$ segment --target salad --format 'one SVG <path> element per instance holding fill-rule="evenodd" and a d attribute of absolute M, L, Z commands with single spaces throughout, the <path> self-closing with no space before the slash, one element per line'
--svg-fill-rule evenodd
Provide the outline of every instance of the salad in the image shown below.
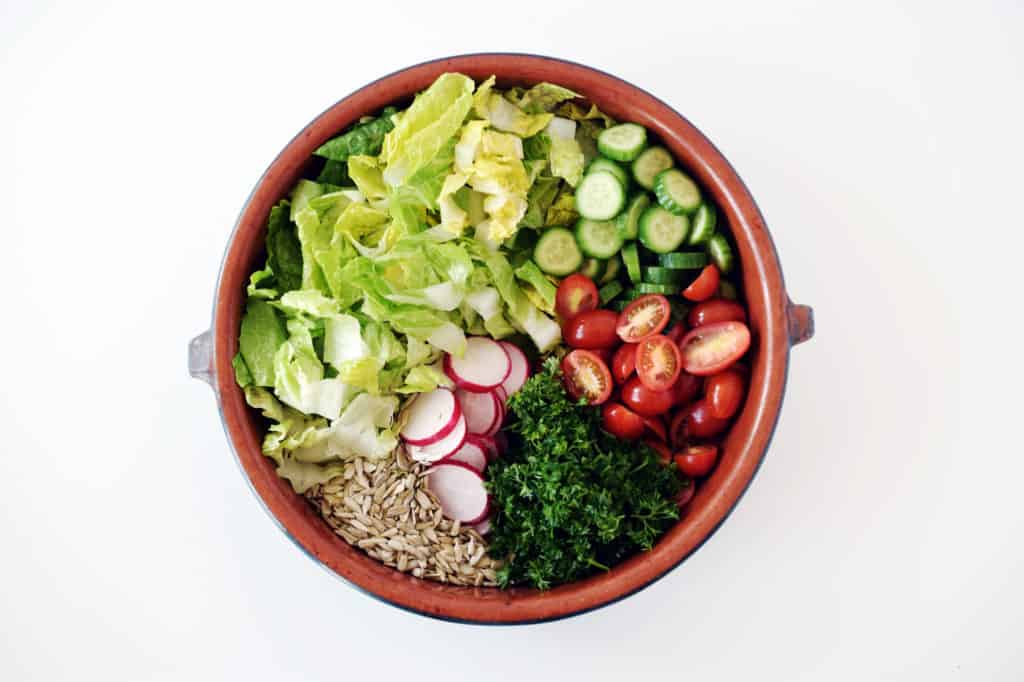
<path fill-rule="evenodd" d="M 233 369 L 248 401 L 269 423 L 261 449 L 296 492 L 308 497 L 340 536 L 382 561 L 418 576 L 463 584 L 549 586 L 584 578 L 652 546 L 673 523 L 718 458 L 718 441 L 743 403 L 747 378 L 740 360 L 751 344 L 745 311 L 730 280 L 735 258 L 714 206 L 641 125 L 615 121 L 572 91 L 549 83 L 503 91 L 457 73 L 445 73 L 404 108 L 389 107 L 363 119 L 316 150 L 315 169 L 269 212 L 264 267 L 251 274 Z M 351 508 L 335 513 L 324 497 L 334 494 Z M 352 491 L 366 495 L 366 504 L 352 504 Z M 419 523 L 437 507 L 433 527 Z M 439 541 L 438 528 L 456 539 Z"/>

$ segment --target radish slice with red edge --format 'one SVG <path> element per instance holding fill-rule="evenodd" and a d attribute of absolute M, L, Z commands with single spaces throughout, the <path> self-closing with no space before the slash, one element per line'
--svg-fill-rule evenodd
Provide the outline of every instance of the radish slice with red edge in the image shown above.
<path fill-rule="evenodd" d="M 483 473 L 488 461 L 484 449 L 478 444 L 468 440 L 462 444 L 459 450 L 443 460 L 439 463 L 461 462 L 468 465 L 479 473 Z"/>
<path fill-rule="evenodd" d="M 407 449 L 411 458 L 419 462 L 426 463 L 437 462 L 455 453 L 463 444 L 467 435 L 466 420 L 461 414 L 453 430 L 446 436 L 440 440 L 428 445 L 416 445 L 408 444 Z"/>
<path fill-rule="evenodd" d="M 493 392 L 498 398 L 503 406 L 507 401 L 509 395 L 503 385 L 502 386 L 496 387 Z"/>
<path fill-rule="evenodd" d="M 436 464 L 431 468 L 427 477 L 427 486 L 437 498 L 443 514 L 450 519 L 471 525 L 485 520 L 489 513 L 489 499 L 482 476 L 469 466 L 460 462 Z"/>
<path fill-rule="evenodd" d="M 527 358 L 523 351 L 517 346 L 507 341 L 501 341 L 500 344 L 508 355 L 510 362 L 510 370 L 509 374 L 501 384 L 506 392 L 507 396 L 511 396 L 520 389 L 530 376 L 530 366 Z"/>
<path fill-rule="evenodd" d="M 455 396 L 466 419 L 469 433 L 483 434 L 488 432 L 492 429 L 495 422 L 500 416 L 500 408 L 496 403 L 491 393 L 478 393 L 470 392 L 460 388 L 455 390 Z"/>
<path fill-rule="evenodd" d="M 490 533 L 491 529 L 491 524 L 490 517 L 484 519 L 478 523 L 472 526 L 482 537 Z"/>
<path fill-rule="evenodd" d="M 494 438 L 487 436 L 476 434 L 471 434 L 467 436 L 466 440 L 479 445 L 486 455 L 488 462 L 491 462 L 497 459 L 499 455 L 499 451 Z"/>
<path fill-rule="evenodd" d="M 408 443 L 414 445 L 428 445 L 442 440 L 454 430 L 462 411 L 452 391 L 442 388 L 438 388 L 429 392 L 420 394 L 405 408 L 405 423 L 399 435 Z"/>
<path fill-rule="evenodd" d="M 506 409 L 504 404 L 496 392 L 491 392 L 492 401 L 495 407 L 495 417 L 489 428 L 484 435 L 494 437 L 504 424 L 506 413 Z"/>
<path fill-rule="evenodd" d="M 465 353 L 461 358 L 450 355 L 445 356 L 445 371 L 458 387 L 471 392 L 488 392 L 500 385 L 508 377 L 511 370 L 511 361 L 503 346 L 489 338 L 483 337 L 470 337 L 467 341 Z"/>

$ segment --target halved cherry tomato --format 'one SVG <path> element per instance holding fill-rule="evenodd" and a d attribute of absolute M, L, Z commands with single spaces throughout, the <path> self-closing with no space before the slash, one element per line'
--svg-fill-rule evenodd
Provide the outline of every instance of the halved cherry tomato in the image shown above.
<path fill-rule="evenodd" d="M 681 487 L 675 498 L 675 501 L 678 507 L 682 508 L 691 501 L 695 494 L 696 486 L 695 482 L 691 480 L 687 480 L 682 488 Z"/>
<path fill-rule="evenodd" d="M 619 403 L 609 402 L 602 407 L 603 428 L 611 434 L 623 440 L 634 440 L 643 436 L 645 420 L 628 408 Z"/>
<path fill-rule="evenodd" d="M 715 417 L 722 419 L 730 419 L 736 412 L 742 403 L 745 393 L 745 381 L 743 375 L 733 368 L 708 377 L 705 386 L 705 399 L 709 406 L 711 414 Z"/>
<path fill-rule="evenodd" d="M 668 300 L 660 294 L 650 294 L 639 297 L 632 302 L 619 314 L 617 324 L 617 334 L 624 342 L 635 343 L 662 331 L 669 322 L 671 311 Z"/>
<path fill-rule="evenodd" d="M 665 336 L 659 334 L 647 338 L 639 343 L 636 352 L 637 373 L 644 385 L 653 390 L 664 391 L 671 388 L 681 372 L 682 358 L 678 346 Z"/>
<path fill-rule="evenodd" d="M 668 442 L 667 432 L 665 424 L 661 417 L 642 417 L 644 428 L 655 435 L 660 442 Z"/>
<path fill-rule="evenodd" d="M 634 376 L 627 381 L 621 388 L 621 400 L 628 407 L 642 416 L 650 417 L 662 414 L 669 410 L 675 401 L 672 391 L 655 391 L 648 388 L 641 382 L 639 378 Z"/>
<path fill-rule="evenodd" d="M 601 404 L 609 398 L 612 388 L 612 380 L 607 365 L 594 353 L 584 350 L 573 350 L 564 357 L 561 364 L 561 368 L 563 375 L 563 381 L 569 394 L 576 400 L 584 396 L 590 405 Z"/>
<path fill-rule="evenodd" d="M 709 445 L 697 445 L 688 447 L 674 455 L 674 461 L 681 472 L 692 477 L 702 477 L 709 473 L 716 463 L 718 452 L 717 446 Z"/>
<path fill-rule="evenodd" d="M 743 322 L 729 321 L 701 326 L 690 331 L 679 344 L 683 361 L 683 367 L 687 372 L 700 376 L 707 376 L 720 372 L 733 364 L 748 350 L 751 340 L 750 330 Z"/>
<path fill-rule="evenodd" d="M 635 370 L 636 366 L 636 354 L 637 344 L 627 343 L 619 347 L 616 351 L 613 357 L 611 367 L 612 374 L 618 384 L 624 383 Z"/>
<path fill-rule="evenodd" d="M 559 285 L 556 293 L 555 310 L 558 316 L 563 320 L 567 321 L 581 313 L 596 309 L 599 303 L 599 295 L 597 287 L 591 279 L 585 275 L 576 273 L 564 278 Z"/>
<path fill-rule="evenodd" d="M 675 399 L 675 405 L 682 405 L 688 404 L 696 398 L 700 393 L 703 387 L 703 382 L 701 378 L 684 371 L 681 372 L 672 389 Z"/>
<path fill-rule="evenodd" d="M 689 300 L 697 302 L 706 300 L 712 296 L 717 292 L 720 278 L 720 274 L 717 266 L 713 264 L 709 264 L 702 270 L 700 274 L 681 294 Z"/>
<path fill-rule="evenodd" d="M 734 301 L 716 298 L 704 301 L 693 307 L 689 312 L 687 320 L 690 327 L 695 328 L 701 326 L 720 322 L 733 321 L 745 322 L 747 318 L 746 311 L 742 305 Z"/>
<path fill-rule="evenodd" d="M 685 445 L 692 439 L 710 438 L 724 432 L 729 424 L 729 420 L 716 418 L 711 413 L 705 400 L 699 400 L 677 412 L 670 425 L 670 440 L 675 447 L 681 447 Z"/>
<path fill-rule="evenodd" d="M 660 460 L 663 464 L 667 464 L 672 461 L 672 453 L 667 445 L 653 439 L 646 439 L 642 442 L 656 452 Z"/>
<path fill-rule="evenodd" d="M 687 332 L 686 326 L 681 321 L 665 331 L 665 335 L 677 344 Z"/>
<path fill-rule="evenodd" d="M 618 317 L 614 311 L 608 310 L 592 310 L 578 314 L 566 323 L 563 329 L 563 338 L 570 347 L 590 350 L 600 348 L 610 348 L 618 344 L 619 340 L 616 334 L 616 326 Z"/>

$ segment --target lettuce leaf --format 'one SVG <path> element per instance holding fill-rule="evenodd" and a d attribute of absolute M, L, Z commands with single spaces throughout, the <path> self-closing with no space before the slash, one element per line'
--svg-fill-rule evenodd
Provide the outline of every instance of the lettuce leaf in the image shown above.
<path fill-rule="evenodd" d="M 565 101 L 581 97 L 581 95 L 561 86 L 545 82 L 542 82 L 521 93 L 511 91 L 506 95 L 525 112 L 533 114 L 553 111 L 556 106 Z"/>
<path fill-rule="evenodd" d="M 454 384 L 439 368 L 427 365 L 420 365 L 413 368 L 406 377 L 404 383 L 395 390 L 401 394 L 423 393 L 431 391 L 438 387 L 452 388 Z"/>
<path fill-rule="evenodd" d="M 585 159 L 582 149 L 574 136 L 576 127 L 575 123 L 568 119 L 560 118 L 554 118 L 545 130 L 550 140 L 549 159 L 551 175 L 565 179 L 570 186 L 575 187 L 582 178 Z"/>
<path fill-rule="evenodd" d="M 392 107 L 387 107 L 381 113 L 379 118 L 372 118 L 355 126 L 352 130 L 329 141 L 317 149 L 314 154 L 334 161 L 343 162 L 353 155 L 369 155 L 374 156 L 379 154 L 386 134 L 394 128 L 392 117 L 397 111 Z"/>
<path fill-rule="evenodd" d="M 353 155 L 348 158 L 348 173 L 352 180 L 365 198 L 371 202 L 383 199 L 387 196 L 387 187 L 384 182 L 382 172 L 378 165 L 376 157 L 364 155 Z"/>
<path fill-rule="evenodd" d="M 531 285 L 543 302 L 542 309 L 549 313 L 553 313 L 555 304 L 556 291 L 556 287 L 541 271 L 532 260 L 528 260 L 515 270 L 515 274 L 517 278 Z"/>
<path fill-rule="evenodd" d="M 575 207 L 575 201 L 574 194 L 571 189 L 566 188 L 562 188 L 555 200 L 549 208 L 546 215 L 545 222 L 545 226 L 567 226 L 575 224 L 579 217 Z"/>
<path fill-rule="evenodd" d="M 527 210 L 520 222 L 521 226 L 533 228 L 545 227 L 547 214 L 558 195 L 561 179 L 553 177 L 539 176 L 534 181 L 527 196 Z"/>
<path fill-rule="evenodd" d="M 268 220 L 266 241 L 267 257 L 267 269 L 273 274 L 274 288 L 281 293 L 299 288 L 302 283 L 303 265 L 302 252 L 295 228 L 290 219 L 290 201 L 283 200 L 271 209 Z"/>
<path fill-rule="evenodd" d="M 554 115 L 549 113 L 528 114 L 498 92 L 490 92 L 486 98 L 476 107 L 476 112 L 498 130 L 513 133 L 522 138 L 533 136 L 545 128 Z"/>
<path fill-rule="evenodd" d="M 275 382 L 275 357 L 279 348 L 286 342 L 285 328 L 272 304 L 256 299 L 250 299 L 247 304 L 245 314 L 242 320 L 239 341 L 239 353 L 245 364 L 252 382 L 258 386 L 273 386 Z"/>

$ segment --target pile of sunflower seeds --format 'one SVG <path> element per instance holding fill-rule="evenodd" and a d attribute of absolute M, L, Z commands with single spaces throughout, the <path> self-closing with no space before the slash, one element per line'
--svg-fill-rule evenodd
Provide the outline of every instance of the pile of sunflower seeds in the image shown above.
<path fill-rule="evenodd" d="M 444 517 L 437 500 L 426 486 L 427 468 L 410 460 L 404 448 L 399 447 L 393 456 L 379 461 L 356 459 L 347 463 L 342 474 L 309 490 L 305 495 L 337 535 L 384 564 L 417 577 L 455 585 L 494 586 L 501 563 L 487 556 L 487 544 L 477 531 Z"/>

